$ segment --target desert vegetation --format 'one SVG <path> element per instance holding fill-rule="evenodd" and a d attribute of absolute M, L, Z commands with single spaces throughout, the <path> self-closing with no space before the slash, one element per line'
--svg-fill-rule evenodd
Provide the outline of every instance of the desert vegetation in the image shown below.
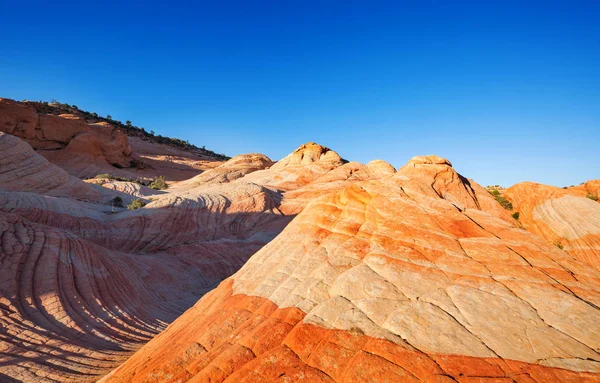
<path fill-rule="evenodd" d="M 166 190 L 168 187 L 168 185 L 165 180 L 163 176 L 159 176 L 159 177 L 148 185 L 151 188 L 157 190 Z"/>
<path fill-rule="evenodd" d="M 138 199 L 133 200 L 127 207 L 129 210 L 135 210 L 144 207 L 146 204 L 143 200 L 138 198 Z"/>
<path fill-rule="evenodd" d="M 499 191 L 498 187 L 500 186 L 497 185 L 493 186 L 489 186 L 486 188 L 492 195 L 501 206 L 508 210 L 512 210 L 513 206 L 511 202 L 507 200 L 504 196 L 502 196 L 500 191 Z M 513 213 L 513 217 L 518 220 L 518 212 L 516 217 L 515 217 Z"/>
<path fill-rule="evenodd" d="M 111 174 L 105 173 L 101 173 L 103 174 L 99 174 L 93 179 L 103 182 L 104 180 L 115 181 L 128 182 L 137 183 L 146 187 L 147 183 L 140 179 L 132 179 L 124 177 L 116 176 Z"/>
<path fill-rule="evenodd" d="M 123 201 L 121 197 L 117 196 L 111 200 L 112 206 L 117 207 L 123 207 Z"/>

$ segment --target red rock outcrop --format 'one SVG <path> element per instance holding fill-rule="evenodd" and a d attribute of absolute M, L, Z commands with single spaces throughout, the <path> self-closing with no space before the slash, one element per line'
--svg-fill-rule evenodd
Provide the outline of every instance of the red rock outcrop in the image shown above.
<path fill-rule="evenodd" d="M 71 198 L 90 202 L 105 203 L 119 195 L 127 201 L 127 196 L 120 193 L 111 192 L 106 189 L 87 184 L 79 179 L 69 175 L 66 171 L 50 163 L 43 157 L 38 154 L 25 142 L 14 136 L 0 132 L 0 191 L 32 192 L 54 197 L 60 197 Z"/>
<path fill-rule="evenodd" d="M 206 171 L 188 180 L 181 182 L 176 185 L 177 189 L 185 190 L 207 185 L 227 183 L 243 177 L 247 174 L 270 167 L 274 164 L 268 157 L 262 154 L 253 153 L 249 154 L 239 155 L 232 158 L 226 162 L 212 169 Z"/>
<path fill-rule="evenodd" d="M 252 256 L 239 271 L 227 279 L 102 381 L 107 382 L 264 382 L 279 381 L 344 382 L 423 381 L 432 382 L 505 382 L 596 381 L 600 380 L 600 326 L 597 320 L 600 313 L 600 273 L 574 257 L 517 226 L 486 190 L 456 173 L 448 161 L 431 156 L 415 158 L 397 172 L 369 180 L 354 182 L 310 202 L 279 236 Z M 277 177 L 272 173 L 270 179 L 285 185 L 298 184 L 298 177 Z"/>
<path fill-rule="evenodd" d="M 70 173 L 78 177 L 91 177 L 107 171 L 116 171 L 113 164 L 123 167 L 128 167 L 131 159 L 132 150 L 124 133 L 106 123 L 92 124 L 88 125 L 82 118 L 69 114 L 54 115 L 50 114 L 39 114 L 34 107 L 8 99 L 0 99 L 0 130 L 23 139 L 51 162 L 56 164 Z"/>
<path fill-rule="evenodd" d="M 273 381 L 348 382 L 420 381 L 433 382 L 509 382 L 600 381 L 600 271 L 590 266 L 594 262 L 593 235 L 597 203 L 581 194 L 593 193 L 595 182 L 570 190 L 523 185 L 509 189 L 506 193 L 522 216 L 517 222 L 485 189 L 457 173 L 448 160 L 434 156 L 415 157 L 397 171 L 382 160 L 364 165 L 345 161 L 334 151 L 310 142 L 275 164 L 260 154 L 240 155 L 225 163 L 204 163 L 174 150 L 140 141 L 152 164 L 152 172 L 173 169 L 173 177 L 195 176 L 159 193 L 129 182 L 109 182 L 105 188 L 80 181 L 47 161 L 19 138 L 0 132 L 0 380 L 92 382 L 104 375 L 103 382 L 269 382 Z M 14 114 L 0 113 L 0 126 L 38 145 L 62 145 L 53 160 L 82 175 L 113 160 L 111 153 L 127 153 L 123 139 L 108 126 L 85 126 L 88 131 L 78 131 L 78 119 L 62 115 L 50 118 L 70 120 L 70 126 L 58 128 L 75 134 L 66 142 L 37 132 L 38 123 L 29 111 L 0 101 L 0 108 L 9 105 Z M 113 206 L 110 202 L 117 195 L 127 204 L 134 196 L 144 198 L 148 205 L 135 211 Z M 554 234 L 574 236 L 562 250 L 552 244 Z"/>
<path fill-rule="evenodd" d="M 253 182 L 262 185 L 276 188 L 283 191 L 293 190 L 303 186 L 311 182 L 330 171 L 344 164 L 344 160 L 334 151 L 318 144 L 312 142 L 303 145 L 287 156 L 276 163 L 268 169 L 254 172 L 244 178 L 243 182 Z"/>
<path fill-rule="evenodd" d="M 81 115 L 67 114 L 46 114 L 43 107 L 39 112 L 34 106 L 40 103 L 19 102 L 0 97 L 0 131 L 14 135 L 24 140 L 52 163 L 67 171 L 71 175 L 81 178 L 92 178 L 99 174 L 107 173 L 131 179 L 164 177 L 170 181 L 179 181 L 191 178 L 206 170 L 219 166 L 223 162 L 197 152 L 189 151 L 167 145 L 145 141 L 138 137 L 128 137 L 125 133 L 106 122 L 87 122 Z M 132 160 L 144 166 L 131 166 Z"/>
<path fill-rule="evenodd" d="M 515 211 L 519 211 L 519 220 L 526 229 L 534 233 L 567 252 L 574 257 L 589 264 L 590 266 L 600 270 L 600 204 L 589 196 L 596 197 L 600 180 L 594 180 L 575 188 L 564 189 L 530 182 L 519 183 L 507 189 L 505 195 L 511 202 Z"/>
<path fill-rule="evenodd" d="M 0 253 L 2 276 L 0 283 L 0 336 L 0 381 L 5 377 L 26 381 L 91 381 L 113 369 L 209 290 L 241 267 L 253 253 L 275 236 L 292 219 L 279 211 L 281 193 L 251 182 L 225 182 L 239 177 L 216 177 L 222 182 L 209 182 L 205 187 L 156 193 L 144 208 L 130 211 L 112 206 L 109 201 L 119 195 L 126 204 L 133 198 L 118 191 L 145 195 L 144 189 L 119 184 L 104 188 L 83 182 L 48 162 L 23 141 L 11 135 L 0 133 Z M 230 163 L 230 171 L 244 173 L 269 164 L 265 157 L 255 155 L 238 158 Z"/>
<path fill-rule="evenodd" d="M 573 186 L 566 189 L 572 194 L 580 196 L 584 196 L 591 199 L 600 200 L 600 179 L 596 180 L 591 180 L 581 184 L 577 186 Z"/>

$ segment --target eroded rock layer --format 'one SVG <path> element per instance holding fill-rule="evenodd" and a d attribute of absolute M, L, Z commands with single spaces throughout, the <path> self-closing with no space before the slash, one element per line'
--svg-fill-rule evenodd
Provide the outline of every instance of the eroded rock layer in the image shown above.
<path fill-rule="evenodd" d="M 272 190 L 250 183 L 215 185 L 205 191 L 186 191 L 184 195 L 171 195 L 166 192 L 152 194 L 153 200 L 143 208 L 131 211 L 114 206 L 114 198 L 119 196 L 125 204 L 134 198 L 128 194 L 148 193 L 142 188 L 130 190 L 130 185 L 113 185 L 115 190 L 85 183 L 48 162 L 23 141 L 12 135 L 0 133 L 0 333 L 0 381 L 11 379 L 28 382 L 53 381 L 94 381 L 120 364 L 135 350 L 159 332 L 204 294 L 240 268 L 252 254 L 281 231 L 291 218 L 279 213 L 280 195 Z"/>
<path fill-rule="evenodd" d="M 600 271 L 600 204 L 597 197 L 599 190 L 600 180 L 588 182 L 578 187 L 565 189 L 528 182 L 517 184 L 506 190 L 506 196 L 512 203 L 515 211 L 519 211 L 519 220 L 525 228 L 545 239 L 552 244 Z"/>
<path fill-rule="evenodd" d="M 70 174 L 80 178 L 92 178 L 99 174 L 111 174 L 115 176 L 133 179 L 139 178 L 152 179 L 163 176 L 170 181 L 181 181 L 195 176 L 204 170 L 219 166 L 223 162 L 199 151 L 189 150 L 145 140 L 139 137 L 129 137 L 120 129 L 107 122 L 94 118 L 88 113 L 87 117 L 77 110 L 72 113 L 48 114 L 52 107 L 34 102 L 20 102 L 0 97 L 0 131 L 20 138 L 31 146 L 41 155 Z"/>
<path fill-rule="evenodd" d="M 309 203 L 279 236 L 252 256 L 246 264 L 103 380 L 107 382 L 270 382 L 274 381 L 347 382 L 425 381 L 430 382 L 509 382 L 598 381 L 600 377 L 600 274 L 588 264 L 518 226 L 484 189 L 456 173 L 448 161 L 437 157 L 417 157 L 395 173 L 349 184 Z M 296 177 L 276 180 L 281 184 L 299 183 Z"/>

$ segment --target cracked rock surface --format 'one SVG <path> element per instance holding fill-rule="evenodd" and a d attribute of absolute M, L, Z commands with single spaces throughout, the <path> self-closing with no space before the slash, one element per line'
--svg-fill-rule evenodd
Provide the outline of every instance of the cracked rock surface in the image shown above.
<path fill-rule="evenodd" d="M 104 169 L 113 161 L 127 160 L 130 152 L 109 125 L 84 123 L 75 116 L 42 116 L 18 103 L 0 99 L 0 131 L 0 157 L 0 382 L 241 382 L 600 382 L 600 273 L 599 269 L 600 205 L 588 196 L 599 196 L 597 180 L 564 190 L 531 183 L 517 184 L 505 192 L 520 217 L 517 221 L 483 187 L 457 173 L 449 160 L 435 156 L 416 156 L 398 170 L 382 160 L 363 164 L 343 160 L 334 150 L 309 142 L 276 163 L 261 154 L 243 154 L 223 163 L 194 162 L 157 145 L 132 139 L 134 149 L 142 147 L 153 168 L 139 170 L 141 174 L 170 169 L 173 180 L 184 180 L 160 192 L 129 182 L 113 181 L 94 186 L 73 176 Z M 148 204 L 134 211 L 113 205 L 117 195 L 126 204 L 138 197 Z"/>
<path fill-rule="evenodd" d="M 429 382 L 591 382 L 600 380 L 600 273 L 581 259 L 550 244 L 545 239 L 523 229 L 482 187 L 458 174 L 444 158 L 418 156 L 396 172 L 366 180 L 342 183 L 322 196 L 317 195 L 277 237 L 253 255 L 239 271 L 219 285 L 117 369 L 105 377 L 102 382 L 269 382 L 273 381 L 348 382 L 424 381 Z M 287 176 L 269 182 L 298 183 L 298 178 Z M 271 169 L 254 173 L 254 177 L 263 177 Z"/>
<path fill-rule="evenodd" d="M 551 244 L 563 250 L 592 267 L 600 271 L 600 204 L 598 200 L 600 193 L 600 180 L 593 180 L 577 187 L 565 189 L 530 182 L 526 182 L 515 185 L 506 190 L 506 196 L 513 204 L 514 210 L 519 211 L 519 222 L 528 230 L 547 240 Z"/>

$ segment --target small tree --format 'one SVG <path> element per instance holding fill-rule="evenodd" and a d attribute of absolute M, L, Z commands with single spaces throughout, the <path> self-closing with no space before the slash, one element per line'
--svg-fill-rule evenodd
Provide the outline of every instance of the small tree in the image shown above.
<path fill-rule="evenodd" d="M 127 120 L 126 123 L 127 126 L 130 127 L 131 127 L 132 124 L 130 120 Z"/>
<path fill-rule="evenodd" d="M 106 119 L 111 120 L 112 120 L 112 116 L 109 114 L 107 114 Z"/>
<path fill-rule="evenodd" d="M 113 206 L 118 207 L 123 207 L 123 201 L 121 197 L 119 196 L 117 196 L 111 201 Z"/>
<path fill-rule="evenodd" d="M 146 205 L 144 201 L 140 199 L 136 199 L 132 201 L 127 207 L 129 210 L 133 210 L 141 208 L 145 206 Z"/>
<path fill-rule="evenodd" d="M 158 178 L 151 183 L 150 183 L 149 187 L 156 190 L 164 190 L 168 188 L 168 184 L 165 181 L 163 176 L 159 176 Z"/>

